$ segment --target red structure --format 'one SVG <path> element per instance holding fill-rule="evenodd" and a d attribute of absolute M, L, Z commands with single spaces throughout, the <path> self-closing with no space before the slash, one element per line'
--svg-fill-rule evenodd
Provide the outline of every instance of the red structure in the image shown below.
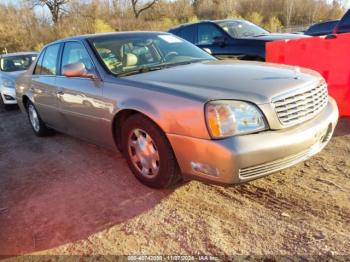
<path fill-rule="evenodd" d="M 267 44 L 266 51 L 266 61 L 276 63 L 292 65 L 309 68 L 319 72 L 327 80 L 330 95 L 336 100 L 340 111 L 340 116 L 350 116 L 350 33 L 345 34 L 339 34 L 326 37 L 316 37 L 282 41 L 271 42 Z"/>

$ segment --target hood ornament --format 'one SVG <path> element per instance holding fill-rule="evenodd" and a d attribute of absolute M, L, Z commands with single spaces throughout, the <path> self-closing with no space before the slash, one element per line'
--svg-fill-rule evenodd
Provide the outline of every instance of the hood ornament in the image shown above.
<path fill-rule="evenodd" d="M 294 79 L 297 80 L 301 78 L 301 71 L 299 66 L 295 66 L 297 67 L 294 67 Z"/>

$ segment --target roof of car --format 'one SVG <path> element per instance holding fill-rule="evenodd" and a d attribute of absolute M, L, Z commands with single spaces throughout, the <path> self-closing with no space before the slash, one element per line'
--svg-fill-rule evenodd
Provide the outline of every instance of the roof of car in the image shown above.
<path fill-rule="evenodd" d="M 243 19 L 226 19 L 222 20 L 201 20 L 194 22 L 186 23 L 178 25 L 169 29 L 169 30 L 173 30 L 183 27 L 192 25 L 196 24 L 205 23 L 216 23 L 230 21 L 246 21 Z"/>
<path fill-rule="evenodd" d="M 318 23 L 316 23 L 310 26 L 310 27 L 320 25 L 331 23 L 337 23 L 341 20 L 328 20 L 330 21 L 325 21 Z"/>
<path fill-rule="evenodd" d="M 0 54 L 0 57 L 10 57 L 14 56 L 27 55 L 35 55 L 33 54 L 37 55 L 38 53 L 33 51 L 31 52 L 20 52 L 10 53 L 4 54 Z"/>
<path fill-rule="evenodd" d="M 72 40 L 80 40 L 93 38 L 106 36 L 121 35 L 129 36 L 136 35 L 156 34 L 168 34 L 167 32 L 147 31 L 127 31 L 123 32 L 111 32 L 105 33 L 89 34 L 74 36 L 61 39 L 51 43 L 49 44 L 64 42 Z"/>

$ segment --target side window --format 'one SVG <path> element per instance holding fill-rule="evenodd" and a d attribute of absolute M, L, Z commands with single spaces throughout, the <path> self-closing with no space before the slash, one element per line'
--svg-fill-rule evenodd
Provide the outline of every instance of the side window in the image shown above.
<path fill-rule="evenodd" d="M 350 11 L 348 11 L 343 17 L 339 23 L 338 24 L 338 32 L 341 33 L 345 33 L 350 32 Z"/>
<path fill-rule="evenodd" d="M 181 29 L 180 28 L 179 36 L 184 39 L 192 43 L 195 43 L 195 26 L 188 26 L 186 27 L 185 27 Z"/>
<path fill-rule="evenodd" d="M 35 75 L 39 75 L 41 74 L 42 66 L 43 59 L 45 52 L 45 50 L 43 50 L 40 55 L 39 57 L 33 73 Z"/>
<path fill-rule="evenodd" d="M 41 72 L 40 74 L 43 75 L 56 75 L 57 73 L 57 60 L 60 46 L 59 44 L 55 44 L 48 47 L 47 47 L 43 58 Z"/>
<path fill-rule="evenodd" d="M 221 37 L 225 36 L 223 34 L 215 25 L 211 24 L 198 24 L 198 40 L 197 44 L 213 44 L 215 36 L 216 37 Z"/>
<path fill-rule="evenodd" d="M 70 64 L 79 63 L 83 63 L 88 73 L 93 73 L 94 71 L 94 67 L 90 57 L 85 48 L 81 43 L 77 42 L 66 42 L 64 48 L 62 62 L 62 68 L 67 65 Z"/>

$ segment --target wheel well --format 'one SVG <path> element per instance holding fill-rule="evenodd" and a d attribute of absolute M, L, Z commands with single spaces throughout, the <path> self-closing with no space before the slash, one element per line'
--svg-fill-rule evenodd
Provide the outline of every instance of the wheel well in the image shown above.
<path fill-rule="evenodd" d="M 240 60 L 249 61 L 254 61 L 265 62 L 265 59 L 261 57 L 257 56 L 253 56 L 245 55 L 247 56 L 243 56 Z"/>
<path fill-rule="evenodd" d="M 122 152 L 122 148 L 121 143 L 122 139 L 121 134 L 122 123 L 126 121 L 130 116 L 137 114 L 139 114 L 149 119 L 153 122 L 150 118 L 138 111 L 130 109 L 125 109 L 119 112 L 118 112 L 114 118 L 112 127 L 113 129 L 113 135 L 115 143 L 119 151 Z"/>
<path fill-rule="evenodd" d="M 182 171 L 181 170 L 178 164 L 178 162 L 174 151 L 165 133 L 161 127 L 154 121 L 151 118 L 144 114 L 136 110 L 128 109 L 124 109 L 117 113 L 114 118 L 112 128 L 114 140 L 117 147 L 120 152 L 123 153 L 121 144 L 122 138 L 120 134 L 121 134 L 121 130 L 123 122 L 133 115 L 138 114 L 144 117 L 152 122 L 164 133 L 165 137 L 165 138 L 169 144 L 170 148 L 174 155 L 176 162 L 178 170 Z"/>
<path fill-rule="evenodd" d="M 27 109 L 27 104 L 29 100 L 29 98 L 28 97 L 24 95 L 22 98 L 22 102 L 25 108 L 26 111 Z"/>

